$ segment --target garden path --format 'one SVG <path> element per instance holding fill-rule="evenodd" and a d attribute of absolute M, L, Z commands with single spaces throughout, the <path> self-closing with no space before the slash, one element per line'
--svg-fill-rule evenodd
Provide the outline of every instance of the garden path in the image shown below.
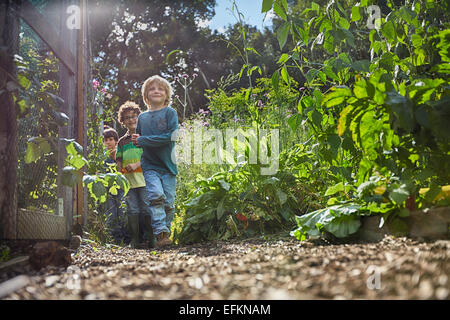
<path fill-rule="evenodd" d="M 211 242 L 202 244 L 179 246 L 163 250 L 97 247 L 84 242 L 73 256 L 73 264 L 67 269 L 48 266 L 38 272 L 27 270 L 30 284 L 2 299 L 207 299 L 367 299 L 448 299 L 450 287 L 450 241 L 421 242 L 405 238 L 386 236 L 382 241 L 374 243 L 331 244 L 320 241 L 300 242 L 292 238 L 256 239 Z"/>

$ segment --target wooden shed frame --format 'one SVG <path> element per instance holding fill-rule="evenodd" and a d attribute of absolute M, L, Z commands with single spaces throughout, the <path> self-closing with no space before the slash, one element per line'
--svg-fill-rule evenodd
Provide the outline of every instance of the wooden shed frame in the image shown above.
<path fill-rule="evenodd" d="M 18 29 L 20 17 L 48 46 L 60 61 L 59 72 L 59 96 L 65 101 L 60 111 L 65 113 L 69 118 L 67 125 L 59 128 L 59 138 L 75 139 L 83 148 L 85 158 L 87 154 L 87 110 L 87 93 L 90 88 L 89 76 L 90 72 L 89 59 L 87 0 L 62 0 L 57 2 L 59 7 L 61 21 L 59 26 L 53 26 L 33 5 L 29 0 L 16 1 L 9 0 L 15 4 L 8 7 L 8 15 L 14 19 L 16 24 L 14 28 Z M 67 154 L 64 143 L 60 141 L 58 145 L 57 180 L 58 189 L 57 193 L 58 201 L 57 209 L 55 214 L 17 209 L 17 186 L 15 190 L 15 195 L 7 200 L 16 202 L 9 206 L 12 210 L 1 212 L 2 217 L 1 233 L 3 238 L 11 240 L 29 239 L 38 240 L 65 240 L 70 239 L 74 225 L 87 225 L 87 190 L 80 184 L 73 188 L 62 185 L 61 178 L 65 158 Z M 67 19 L 72 14 L 67 10 L 71 5 L 79 9 L 79 23 L 78 28 L 70 28 Z M 17 30 L 13 36 L 18 37 Z"/>

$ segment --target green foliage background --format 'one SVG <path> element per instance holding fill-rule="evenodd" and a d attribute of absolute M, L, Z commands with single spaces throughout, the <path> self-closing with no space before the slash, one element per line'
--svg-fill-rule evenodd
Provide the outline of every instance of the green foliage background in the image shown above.
<path fill-rule="evenodd" d="M 413 209 L 448 204 L 448 199 L 435 200 L 443 185 L 450 184 L 449 107 L 450 38 L 448 2 L 425 0 L 387 1 L 381 4 L 371 0 L 290 1 L 282 0 L 263 0 L 261 12 L 274 11 L 273 29 L 258 30 L 245 24 L 237 1 L 231 6 L 238 22 L 221 35 L 195 25 L 199 20 L 212 18 L 215 1 L 152 1 L 152 11 L 146 10 L 149 3 L 118 1 L 110 2 L 110 10 L 103 11 L 103 1 L 91 2 L 93 58 L 93 76 L 111 97 L 92 90 L 90 98 L 87 158 L 80 146 L 72 140 L 64 140 L 68 154 L 62 180 L 67 185 L 74 186 L 83 182 L 90 194 L 90 209 L 95 216 L 101 217 L 99 206 L 106 198 L 107 192 L 116 193 L 118 188 L 127 190 L 128 184 L 120 173 L 103 171 L 104 149 L 99 129 L 102 123 L 114 124 L 118 108 L 126 99 L 141 103 L 140 85 L 151 74 L 163 74 L 174 84 L 175 94 L 187 96 L 188 112 L 181 125 L 185 130 L 197 124 L 208 128 L 227 129 L 279 130 L 280 152 L 278 172 L 270 177 L 261 175 L 262 164 L 249 164 L 250 146 L 241 150 L 245 158 L 228 165 L 180 165 L 176 198 L 177 215 L 174 225 L 174 239 L 180 243 L 261 235 L 282 230 L 294 230 L 291 234 L 301 240 L 326 234 L 344 238 L 358 231 L 363 215 L 381 215 L 384 222 L 399 226 L 400 233 L 406 229 L 402 221 Z M 33 48 L 31 35 L 22 38 L 21 53 L 26 59 L 17 56 L 18 77 L 15 100 L 22 119 L 26 122 L 31 111 L 38 111 L 41 121 L 47 123 L 38 134 L 30 137 L 19 166 L 26 171 L 26 164 L 41 161 L 54 161 L 57 128 L 65 124 L 67 117 L 59 111 L 58 85 L 55 78 L 57 61 L 51 55 L 45 56 Z M 194 73 L 200 74 L 188 89 L 181 87 L 175 77 Z M 378 5 L 381 15 L 374 27 L 368 26 L 371 5 Z M 180 99 L 172 104 L 181 113 Z M 41 79 L 37 79 L 33 70 L 41 70 Z M 428 193 L 420 193 L 419 189 L 428 187 Z M 105 112 L 98 113 L 100 104 Z M 97 231 L 105 227 L 100 222 Z M 117 127 L 120 135 L 125 129 Z"/>
<path fill-rule="evenodd" d="M 253 87 L 252 71 L 259 71 L 259 66 L 250 65 L 248 55 L 242 55 L 244 64 L 239 75 L 248 77 L 250 87 L 228 94 L 220 90 L 211 92 L 209 107 L 212 112 L 211 121 L 216 127 L 226 126 L 237 114 L 244 119 L 243 124 L 253 123 L 258 127 L 270 126 L 286 128 L 286 122 L 281 120 L 288 110 L 296 110 L 287 121 L 293 132 L 283 132 L 283 155 L 287 160 L 280 169 L 284 176 L 276 182 L 276 188 L 288 196 L 301 187 L 302 194 L 284 208 L 277 208 L 273 211 L 278 219 L 288 210 L 296 216 L 298 227 L 292 234 L 301 240 L 327 233 L 339 238 L 347 237 L 359 229 L 361 215 L 380 214 L 384 221 L 399 226 L 399 232 L 405 232 L 405 225 L 401 218 L 406 217 L 414 207 L 423 208 L 433 205 L 448 205 L 448 198 L 437 203 L 432 201 L 442 186 L 449 183 L 449 134 L 445 119 L 449 118 L 449 98 L 448 61 L 449 35 L 448 6 L 447 2 L 419 1 L 400 3 L 389 1 L 381 7 L 381 16 L 377 28 L 367 28 L 367 8 L 374 3 L 370 1 L 329 1 L 325 3 L 300 3 L 291 7 L 286 0 L 264 0 L 262 12 L 273 10 L 278 16 L 276 35 L 281 49 L 286 50 L 276 58 L 278 67 L 269 81 L 259 81 L 260 85 Z M 188 219 L 180 240 L 192 241 L 207 238 L 228 237 L 220 231 L 210 235 L 216 225 L 231 232 L 236 224 L 229 223 L 250 201 L 238 197 L 242 183 L 257 184 L 262 177 L 255 175 L 245 175 L 246 166 L 197 182 L 198 188 L 187 208 Z M 217 221 L 222 204 L 224 192 L 230 197 L 229 203 L 240 203 L 227 218 Z M 286 101 L 270 101 L 260 110 L 254 107 L 262 92 L 271 97 L 282 96 Z M 312 212 L 298 200 L 308 203 L 317 198 L 321 208 Z M 245 40 L 245 27 L 241 29 L 245 52 L 258 54 Z M 253 197 L 265 196 L 261 189 L 256 188 L 250 191 Z M 424 195 L 418 194 L 421 187 L 429 187 L 430 191 Z M 284 86 L 294 90 L 292 96 L 282 91 Z M 230 184 L 224 190 L 221 180 Z M 380 186 L 385 190 L 381 193 L 375 192 Z M 240 229 L 248 230 L 245 222 Z M 257 212 L 253 207 L 248 214 Z M 199 196 L 205 188 L 210 190 Z M 305 81 L 299 86 L 297 80 Z"/>

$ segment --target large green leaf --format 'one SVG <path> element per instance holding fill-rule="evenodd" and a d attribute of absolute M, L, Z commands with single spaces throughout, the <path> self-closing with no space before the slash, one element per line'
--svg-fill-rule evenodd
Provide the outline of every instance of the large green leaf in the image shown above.
<path fill-rule="evenodd" d="M 331 79 L 338 82 L 339 78 L 333 70 L 332 66 L 328 65 L 325 65 L 324 69 L 323 67 L 323 72 Z"/>
<path fill-rule="evenodd" d="M 288 124 L 294 132 L 295 132 L 300 125 L 302 121 L 302 118 L 300 114 L 295 114 L 288 118 Z"/>
<path fill-rule="evenodd" d="M 361 225 L 360 218 L 358 217 L 343 217 L 338 219 L 337 219 L 325 227 L 326 230 L 331 233 L 335 236 L 339 238 L 344 238 L 354 233 L 358 230 Z"/>
<path fill-rule="evenodd" d="M 25 163 L 29 163 L 34 162 L 41 158 L 42 156 L 51 152 L 51 148 L 49 142 L 47 138 L 39 137 L 33 137 L 28 140 L 26 153 L 25 156 Z"/>
<path fill-rule="evenodd" d="M 340 104 L 344 102 L 347 98 L 348 97 L 352 96 L 351 91 L 348 87 L 336 87 L 331 89 L 333 90 L 327 94 L 322 101 L 322 104 L 325 104 L 327 108 L 330 108 Z"/>
<path fill-rule="evenodd" d="M 343 28 L 345 31 L 349 31 L 348 30 L 350 26 L 350 24 L 348 20 L 342 17 L 338 20 L 338 22 L 339 26 Z M 337 12 L 336 10 L 335 12 Z M 350 33 L 351 35 L 351 32 Z"/>
<path fill-rule="evenodd" d="M 328 225 L 335 217 L 330 214 L 329 213 L 329 208 L 325 208 L 323 209 L 317 210 L 299 217 L 297 215 L 296 219 L 297 223 L 300 227 L 306 227 L 311 230 L 316 230 L 317 235 L 320 231 L 315 228 L 319 225 L 323 226 L 324 225 Z"/>
<path fill-rule="evenodd" d="M 389 198 L 397 204 L 401 205 L 410 195 L 408 188 L 406 184 L 402 184 L 398 186 L 396 184 L 389 193 Z"/>
<path fill-rule="evenodd" d="M 281 70 L 281 76 L 284 82 L 289 86 L 290 86 L 290 82 L 291 83 L 289 74 L 288 74 L 286 66 L 282 66 L 284 67 Z"/>
<path fill-rule="evenodd" d="M 287 16 L 285 10 L 282 5 L 281 5 L 276 1 L 273 5 L 273 9 L 276 14 L 285 21 L 287 21 Z"/>
<path fill-rule="evenodd" d="M 273 8 L 272 7 L 274 0 L 263 0 L 261 11 L 261 13 L 264 13 L 269 11 Z"/>
<path fill-rule="evenodd" d="M 343 182 L 339 182 L 339 183 L 335 185 L 328 188 L 325 193 L 325 196 L 328 196 L 336 194 L 336 193 L 344 191 L 344 186 Z"/>
<path fill-rule="evenodd" d="M 351 118 L 350 120 L 349 114 L 353 111 L 355 107 L 352 105 L 348 105 L 348 106 L 344 108 L 341 112 L 339 116 L 338 125 L 337 130 L 338 128 L 338 134 L 339 136 L 343 136 L 349 125 Z"/>
<path fill-rule="evenodd" d="M 336 49 L 335 43 L 335 39 L 333 35 L 330 31 L 326 31 L 324 35 L 323 47 L 329 54 L 333 54 Z"/>
<path fill-rule="evenodd" d="M 73 139 L 68 139 L 62 138 L 61 141 L 63 141 L 66 145 L 66 150 L 70 156 L 71 155 L 74 156 L 83 154 L 83 147 L 77 142 Z"/>
<path fill-rule="evenodd" d="M 303 29 L 296 25 L 294 25 L 294 26 L 298 32 L 305 46 L 308 46 L 309 40 L 309 29 L 307 28 Z"/>
<path fill-rule="evenodd" d="M 347 236 L 357 231 L 360 225 L 360 220 L 359 215 L 361 215 L 360 211 L 361 207 L 359 205 L 352 203 L 344 204 L 332 206 L 322 209 L 300 216 L 296 216 L 296 220 L 299 227 L 293 234 L 299 237 L 305 234 L 313 237 L 319 235 L 322 231 L 326 230 L 337 237 L 342 238 Z"/>
<path fill-rule="evenodd" d="M 359 21 L 361 18 L 361 8 L 358 6 L 353 6 L 352 9 L 352 16 L 351 20 L 354 21 Z"/>
<path fill-rule="evenodd" d="M 362 80 L 357 81 L 354 86 L 353 91 L 355 95 L 358 99 L 362 99 L 372 97 L 373 95 L 374 90 L 373 89 L 373 85 L 372 85 L 364 79 L 360 79 Z"/>
<path fill-rule="evenodd" d="M 92 184 L 92 192 L 95 196 L 96 198 L 101 200 L 101 199 L 106 197 L 107 191 L 106 187 L 104 185 L 101 181 L 97 181 Z"/>
<path fill-rule="evenodd" d="M 375 160 L 378 156 L 378 149 L 380 145 L 379 137 L 383 129 L 383 122 L 377 119 L 375 111 L 367 111 L 363 116 L 360 121 L 359 126 L 359 133 L 361 140 L 361 145 L 364 151 L 365 155 L 368 159 Z"/>
<path fill-rule="evenodd" d="M 285 64 L 291 57 L 291 56 L 285 53 L 284 52 L 278 61 L 277 64 Z"/>
<path fill-rule="evenodd" d="M 78 170 L 82 168 L 86 165 L 88 165 L 88 161 L 84 157 L 77 155 L 78 156 L 70 157 L 70 158 L 67 162 L 72 166 L 76 168 Z"/>
<path fill-rule="evenodd" d="M 113 186 L 116 180 L 116 176 L 118 176 L 114 173 L 108 173 L 103 175 L 102 174 L 103 179 L 106 183 L 106 186 L 109 187 Z"/>
<path fill-rule="evenodd" d="M 314 2 L 312 2 L 311 6 L 312 10 L 314 10 L 318 15 L 320 10 L 320 5 Z"/>
<path fill-rule="evenodd" d="M 389 19 L 382 27 L 382 32 L 385 37 L 391 42 L 393 42 L 396 38 L 395 27 L 394 23 L 390 20 Z"/>
<path fill-rule="evenodd" d="M 130 188 L 130 186 L 129 182 L 125 177 L 124 175 L 120 174 L 115 174 L 116 176 L 116 182 L 119 186 L 124 192 L 124 194 L 125 196 L 128 192 Z"/>
<path fill-rule="evenodd" d="M 279 87 L 279 83 L 280 75 L 279 70 L 276 70 L 273 74 L 271 80 L 272 85 L 275 91 L 278 91 Z"/>
<path fill-rule="evenodd" d="M 402 6 L 398 12 L 399 12 L 400 17 L 410 25 L 414 23 L 413 19 L 416 17 L 416 13 L 412 10 L 409 8 L 405 6 Z"/>
<path fill-rule="evenodd" d="M 289 34 L 290 26 L 290 22 L 287 22 L 287 21 L 278 29 L 277 34 L 277 38 L 281 49 L 283 49 L 284 45 L 285 45 Z"/>

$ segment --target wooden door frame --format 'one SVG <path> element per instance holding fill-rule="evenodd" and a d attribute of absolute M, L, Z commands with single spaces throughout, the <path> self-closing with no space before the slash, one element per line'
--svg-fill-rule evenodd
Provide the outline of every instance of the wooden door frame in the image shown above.
<path fill-rule="evenodd" d="M 69 17 L 66 10 L 71 4 L 81 7 L 81 17 L 87 17 L 87 0 L 63 0 L 59 2 L 61 18 L 58 33 L 42 14 L 27 0 L 20 1 L 8 0 L 7 16 L 11 21 L 7 27 L 10 37 L 14 37 L 16 47 L 9 50 L 10 57 L 18 53 L 18 32 L 20 24 L 19 18 L 26 22 L 34 31 L 49 47 L 60 61 L 59 74 L 59 96 L 65 101 L 60 111 L 65 113 L 69 118 L 67 125 L 59 128 L 59 138 L 75 138 L 83 147 L 86 157 L 86 112 L 88 83 L 87 74 L 88 67 L 86 62 L 88 61 L 87 40 L 87 19 L 82 19 L 81 28 L 77 30 L 68 28 L 65 17 Z M 65 145 L 61 140 L 58 144 L 58 173 L 57 177 L 58 191 L 58 199 L 62 200 L 62 208 L 59 208 L 61 201 L 58 201 L 58 208 L 57 212 L 63 212 L 66 223 L 66 238 L 70 238 L 74 213 L 80 217 L 84 226 L 87 222 L 87 213 L 86 189 L 81 186 L 74 188 L 63 186 L 61 182 L 62 171 L 66 154 Z M 18 229 L 17 186 L 12 193 L 6 201 L 10 207 L 6 213 L 2 211 L 0 216 L 2 224 L 0 234 L 4 239 L 17 239 Z M 17 142 L 9 144 L 15 146 L 15 180 L 17 179 Z M 17 125 L 14 112 L 12 124 L 15 124 L 15 135 L 17 141 Z M 13 103 L 10 111 L 16 111 Z M 10 151 L 12 159 L 14 157 L 14 151 Z"/>

